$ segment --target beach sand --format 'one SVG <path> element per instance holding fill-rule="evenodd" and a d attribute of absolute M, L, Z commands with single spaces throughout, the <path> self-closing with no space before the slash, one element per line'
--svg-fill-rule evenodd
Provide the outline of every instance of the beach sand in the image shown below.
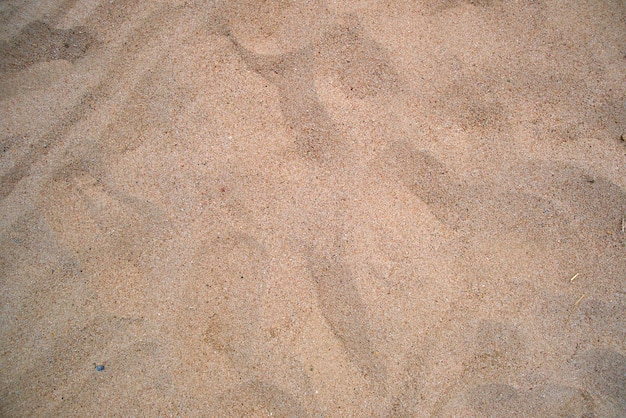
<path fill-rule="evenodd" d="M 620 0 L 249 1 L 7 0 L 0 3 L 0 416 L 153 416 L 618 417 L 626 414 L 626 5 Z"/>

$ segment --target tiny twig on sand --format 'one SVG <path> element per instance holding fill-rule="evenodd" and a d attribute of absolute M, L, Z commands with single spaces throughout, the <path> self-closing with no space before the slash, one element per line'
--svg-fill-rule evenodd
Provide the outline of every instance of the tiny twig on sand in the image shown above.
<path fill-rule="evenodd" d="M 578 305 L 586 295 L 584 293 L 575 303 L 574 305 L 575 307 L 578 306 Z"/>
<path fill-rule="evenodd" d="M 570 282 L 573 282 L 579 275 L 579 273 L 576 273 L 572 278 L 571 276 Z"/>

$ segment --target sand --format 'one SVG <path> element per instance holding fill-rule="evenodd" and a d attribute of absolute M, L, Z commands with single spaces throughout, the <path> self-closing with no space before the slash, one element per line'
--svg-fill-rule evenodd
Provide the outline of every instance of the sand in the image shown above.
<path fill-rule="evenodd" d="M 0 3 L 0 383 L 0 416 L 152 416 L 617 417 L 626 415 L 626 5 L 620 0 L 251 1 L 7 0 Z"/>

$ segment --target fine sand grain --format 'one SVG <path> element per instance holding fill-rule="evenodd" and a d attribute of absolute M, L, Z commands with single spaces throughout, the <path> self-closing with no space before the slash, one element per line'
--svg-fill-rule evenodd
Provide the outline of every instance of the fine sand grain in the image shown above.
<path fill-rule="evenodd" d="M 626 416 L 626 8 L 623 0 L 570 0 L 260 1 L 7 0 L 0 2 L 0 416 L 151 416 L 618 417 Z"/>

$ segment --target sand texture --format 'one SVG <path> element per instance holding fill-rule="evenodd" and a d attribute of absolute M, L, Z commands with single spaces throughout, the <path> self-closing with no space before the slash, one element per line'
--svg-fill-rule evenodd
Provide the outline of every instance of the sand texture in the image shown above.
<path fill-rule="evenodd" d="M 311 0 L 155 1 L 105 0 L 4 0 L 0 10 L 0 416 L 503 417 L 626 417 L 626 3 L 622 0 Z"/>

